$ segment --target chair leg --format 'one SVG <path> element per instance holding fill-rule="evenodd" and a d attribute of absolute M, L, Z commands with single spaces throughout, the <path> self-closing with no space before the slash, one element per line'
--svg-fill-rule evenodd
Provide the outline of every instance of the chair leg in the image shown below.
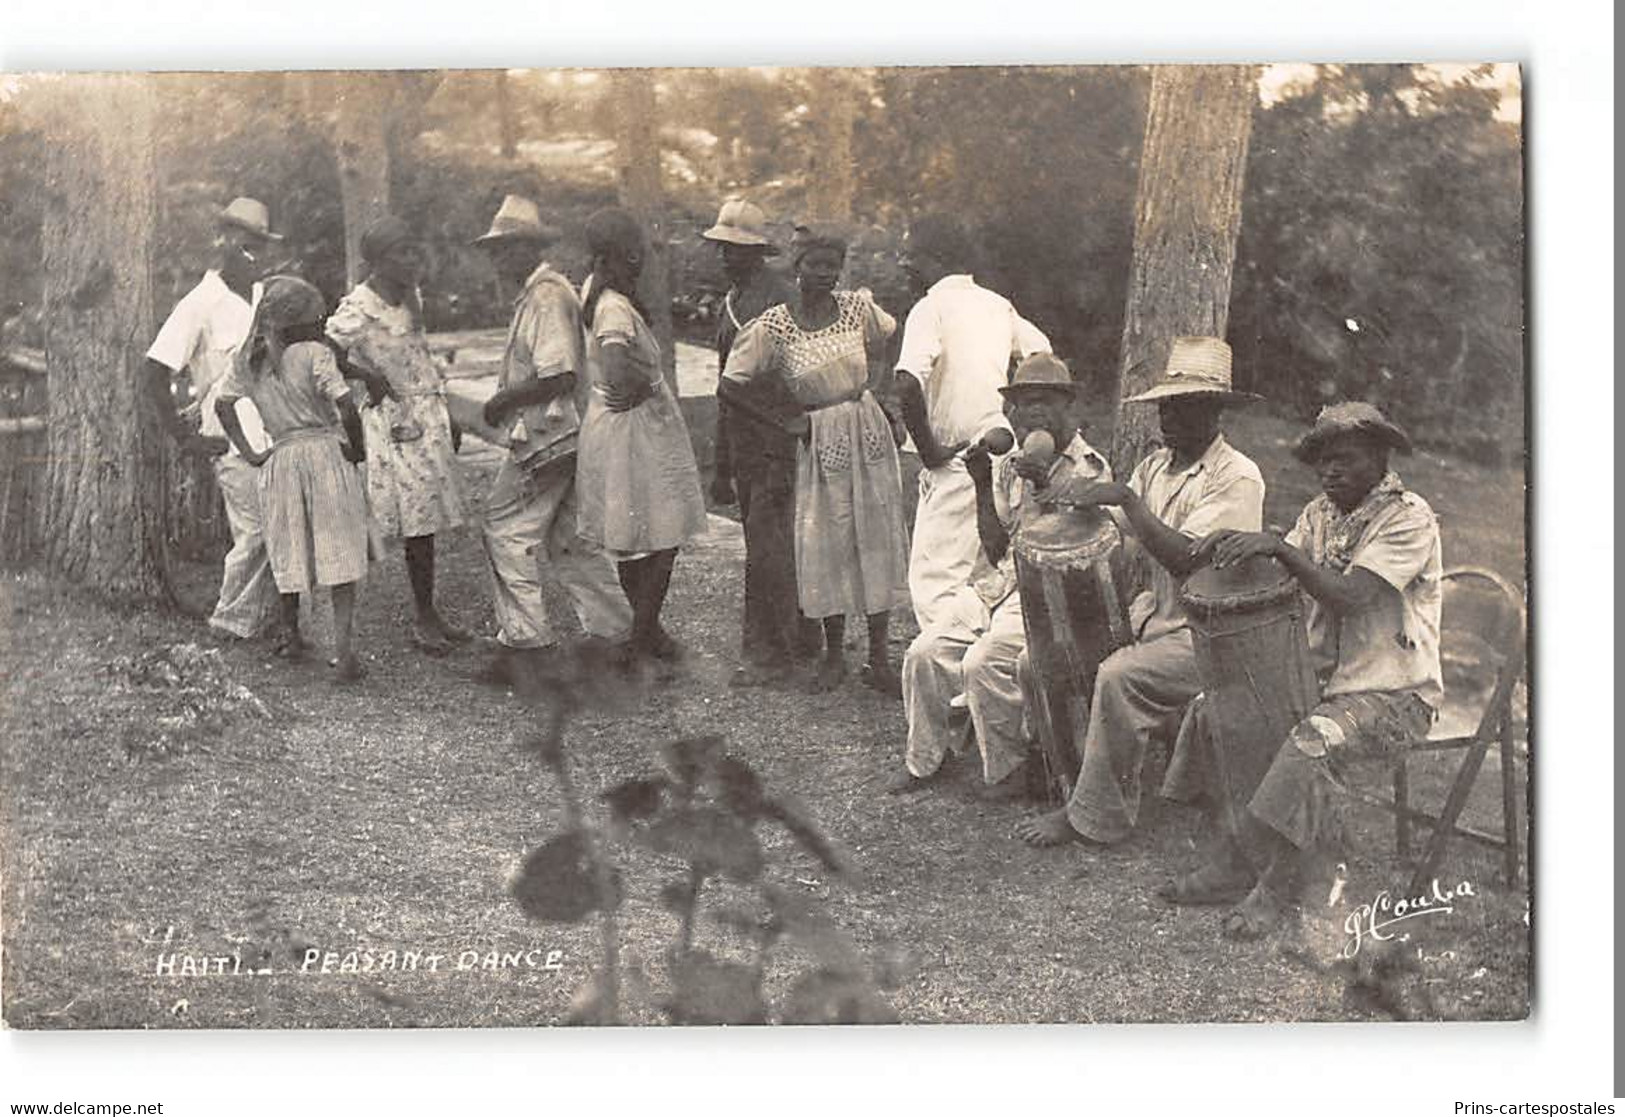
<path fill-rule="evenodd" d="M 1409 815 L 1408 790 L 1408 772 L 1407 759 L 1402 755 L 1395 762 L 1393 773 L 1393 792 L 1396 815 L 1396 855 L 1403 861 L 1408 861 L 1411 854 L 1411 821 Z"/>
<path fill-rule="evenodd" d="M 1515 885 L 1519 876 L 1521 839 L 1516 789 L 1516 769 L 1511 719 L 1510 713 L 1503 719 L 1499 739 L 1505 845 L 1503 853 L 1505 880 L 1509 887 Z"/>
<path fill-rule="evenodd" d="M 1461 766 L 1453 782 L 1445 804 L 1433 827 L 1433 833 L 1424 856 L 1411 879 L 1409 895 L 1423 895 L 1434 876 L 1450 841 L 1457 831 L 1457 822 L 1486 757 L 1491 737 L 1486 733 L 1477 738 L 1467 750 Z"/>

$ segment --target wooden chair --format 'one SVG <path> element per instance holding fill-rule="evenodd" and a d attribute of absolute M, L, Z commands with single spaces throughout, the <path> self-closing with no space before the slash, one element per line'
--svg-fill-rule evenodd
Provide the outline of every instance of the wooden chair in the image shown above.
<path fill-rule="evenodd" d="M 1411 859 L 1412 825 L 1431 827 L 1432 834 L 1411 878 L 1408 895 L 1425 895 L 1451 840 L 1458 837 L 1501 851 L 1506 883 L 1515 884 L 1520 872 L 1520 839 L 1516 768 L 1518 755 L 1513 733 L 1512 698 L 1525 667 L 1525 614 L 1521 594 L 1503 578 L 1488 569 L 1461 567 L 1444 573 L 1441 646 L 1447 697 L 1466 688 L 1479 691 L 1487 678 L 1493 678 L 1477 718 L 1477 729 L 1469 735 L 1450 735 L 1451 726 L 1442 723 L 1428 738 L 1414 742 L 1394 763 L 1392 801 L 1361 794 L 1360 799 L 1393 811 L 1396 817 L 1396 850 L 1402 859 Z M 1421 754 L 1460 750 L 1464 755 L 1438 815 L 1411 806 L 1409 763 Z M 1501 771 L 1502 833 L 1498 836 L 1463 824 L 1459 819 L 1491 747 L 1497 746 Z"/>

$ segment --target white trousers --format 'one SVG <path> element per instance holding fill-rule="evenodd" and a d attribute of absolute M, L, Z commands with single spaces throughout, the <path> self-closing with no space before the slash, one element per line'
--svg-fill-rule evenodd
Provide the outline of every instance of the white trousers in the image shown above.
<path fill-rule="evenodd" d="M 209 620 L 209 626 L 246 640 L 260 634 L 276 614 L 279 598 L 264 541 L 259 488 L 259 470 L 234 453 L 218 456 L 213 467 L 225 508 L 233 543 L 224 560 L 222 578 L 217 604 Z"/>
<path fill-rule="evenodd" d="M 1026 758 L 1027 746 L 1023 725 L 1023 692 L 1017 675 L 1017 662 L 1026 645 L 1019 595 L 1011 594 L 991 615 L 977 594 L 967 585 L 941 603 L 942 623 L 919 634 L 904 656 L 902 682 L 908 729 L 906 764 L 912 774 L 923 779 L 936 771 L 948 752 L 962 751 L 964 730 L 950 726 L 950 701 L 962 692 L 966 695 L 971 723 L 982 756 L 984 780 L 991 785 L 1005 778 Z"/>
<path fill-rule="evenodd" d="M 953 624 L 951 599 L 967 587 L 980 543 L 977 531 L 975 486 L 960 458 L 936 469 L 922 469 L 919 474 L 919 495 L 909 562 L 908 582 L 913 609 L 921 632 Z"/>
<path fill-rule="evenodd" d="M 570 599 L 586 634 L 618 640 L 630 631 L 632 615 L 612 560 L 576 535 L 575 471 L 573 458 L 556 464 L 533 478 L 510 460 L 500 467 L 487 501 L 484 540 L 491 573 L 493 601 L 501 644 L 514 648 L 549 647 L 557 642 L 544 597 L 540 571 L 544 565 L 551 570 Z"/>

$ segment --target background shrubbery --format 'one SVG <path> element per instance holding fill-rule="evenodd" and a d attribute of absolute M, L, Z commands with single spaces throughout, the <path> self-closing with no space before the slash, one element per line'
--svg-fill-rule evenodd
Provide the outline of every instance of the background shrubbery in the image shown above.
<path fill-rule="evenodd" d="M 1365 396 L 1393 409 L 1422 441 L 1492 462 L 1520 456 L 1523 446 L 1522 157 L 1519 127 L 1499 118 L 1500 90 L 1413 66 L 1314 67 L 1255 113 L 1230 327 L 1239 385 L 1261 392 L 1286 413 L 1307 416 L 1328 399 Z M 1148 81 L 1141 67 L 997 68 L 849 70 L 843 88 L 852 99 L 850 286 L 868 286 L 898 316 L 912 299 L 895 262 L 908 213 L 944 208 L 964 218 L 982 241 L 981 281 L 1009 295 L 1086 377 L 1116 365 L 1131 250 L 1134 195 Z M 558 255 L 579 267 L 583 218 L 616 197 L 610 82 L 584 71 L 403 75 L 414 87 L 391 138 L 393 207 L 423 231 L 435 261 L 425 309 L 435 330 L 499 325 L 507 314 L 485 259 L 469 246 L 507 191 L 531 193 L 571 236 Z M 320 106 L 283 74 L 160 76 L 160 167 L 164 177 L 155 300 L 162 314 L 206 262 L 211 211 L 239 192 L 267 199 L 297 266 L 333 300 L 345 289 L 338 177 Z M 658 75 L 666 233 L 678 330 L 703 338 L 723 280 L 712 248 L 697 238 L 725 194 L 744 190 L 770 211 L 783 235 L 810 204 L 807 173 L 818 143 L 818 90 L 797 70 L 660 71 Z M 23 130 L 16 100 L 0 103 L 0 313 L 12 338 L 27 340 L 39 300 L 39 138 Z"/>

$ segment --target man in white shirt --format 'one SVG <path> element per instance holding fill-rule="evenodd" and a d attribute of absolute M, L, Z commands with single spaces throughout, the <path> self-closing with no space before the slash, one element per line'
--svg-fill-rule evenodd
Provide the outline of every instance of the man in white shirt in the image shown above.
<path fill-rule="evenodd" d="M 267 207 L 252 198 L 237 198 L 219 214 L 216 241 L 216 265 L 176 304 L 147 352 L 148 390 L 167 429 L 186 452 L 216 455 L 215 472 L 234 542 L 225 559 L 219 599 L 209 621 L 210 627 L 245 640 L 260 635 L 276 614 L 278 598 L 261 532 L 257 468 L 245 461 L 226 437 L 214 407 L 214 397 L 250 327 L 257 277 L 266 271 L 265 249 L 280 237 L 270 232 Z M 252 401 L 242 398 L 235 409 L 251 447 L 262 452 L 270 445 Z M 201 428 L 193 426 L 192 407 L 177 413 L 171 386 L 174 375 L 184 370 L 189 376 Z"/>
<path fill-rule="evenodd" d="M 978 552 L 975 487 L 959 451 L 976 442 L 998 456 L 1007 453 L 1014 443 L 999 390 L 1009 382 L 1011 360 L 1052 351 L 1047 338 L 1000 295 L 977 285 L 970 273 L 972 252 L 969 236 L 950 218 L 926 215 L 912 224 L 905 242 L 903 266 L 927 292 L 908 314 L 903 331 L 896 388 L 902 416 L 922 463 L 909 569 L 909 587 L 917 622 L 923 631 L 950 619 L 951 602 L 968 580 Z"/>

